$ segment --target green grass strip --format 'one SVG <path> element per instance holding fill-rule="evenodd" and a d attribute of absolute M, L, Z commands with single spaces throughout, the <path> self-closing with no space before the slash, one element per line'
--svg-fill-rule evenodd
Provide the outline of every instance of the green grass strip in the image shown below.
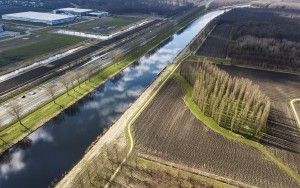
<path fill-rule="evenodd" d="M 245 144 L 254 148 L 260 151 L 264 156 L 275 164 L 282 170 L 287 174 L 294 179 L 300 184 L 300 175 L 295 171 L 286 165 L 285 165 L 283 161 L 278 158 L 271 152 L 261 144 L 257 142 L 248 139 L 242 136 L 224 128 L 218 125 L 212 118 L 205 115 L 193 100 L 192 97 L 192 87 L 183 77 L 178 74 L 175 74 L 174 77 L 180 82 L 182 86 L 186 91 L 187 93 L 184 99 L 186 105 L 197 119 L 198 119 L 202 122 L 208 127 L 215 132 L 221 135 L 230 140 L 231 140 Z"/>

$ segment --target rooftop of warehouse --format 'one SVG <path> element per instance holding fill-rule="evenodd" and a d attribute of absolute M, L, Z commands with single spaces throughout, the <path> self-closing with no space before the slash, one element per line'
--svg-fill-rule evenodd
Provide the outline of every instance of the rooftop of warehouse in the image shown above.
<path fill-rule="evenodd" d="M 48 21 L 55 20 L 64 19 L 72 17 L 74 17 L 75 16 L 67 15 L 58 14 L 48 13 L 39 12 L 27 11 L 29 12 L 24 12 L 9 14 L 4 14 L 7 16 L 19 17 L 22 18 L 35 19 L 50 20 Z M 4 16 L 3 14 L 2 16 Z"/>

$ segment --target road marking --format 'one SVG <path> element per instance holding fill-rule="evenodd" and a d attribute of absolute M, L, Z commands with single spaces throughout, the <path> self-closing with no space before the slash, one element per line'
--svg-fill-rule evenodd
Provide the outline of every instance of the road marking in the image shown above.
<path fill-rule="evenodd" d="M 296 99 L 292 99 L 290 102 L 290 105 L 293 111 L 297 124 L 297 125 L 300 130 L 300 119 L 298 115 L 297 111 L 294 104 L 296 102 L 300 102 L 300 98 Z"/>

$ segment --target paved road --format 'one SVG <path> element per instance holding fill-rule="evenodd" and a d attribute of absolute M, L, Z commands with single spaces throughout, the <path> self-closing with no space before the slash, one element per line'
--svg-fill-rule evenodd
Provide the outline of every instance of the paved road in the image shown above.
<path fill-rule="evenodd" d="M 41 66 L 24 73 L 21 74 L 13 78 L 7 80 L 0 83 L 0 95 L 2 95 L 32 81 L 47 75 L 52 72 L 77 60 L 102 48 L 124 39 L 142 30 L 159 22 L 161 21 L 159 20 L 154 20 L 141 26 L 137 28 L 135 28 L 127 32 L 121 34 L 110 39 L 103 41 L 91 46 L 78 51 L 72 54 L 55 61 L 47 65 Z"/>

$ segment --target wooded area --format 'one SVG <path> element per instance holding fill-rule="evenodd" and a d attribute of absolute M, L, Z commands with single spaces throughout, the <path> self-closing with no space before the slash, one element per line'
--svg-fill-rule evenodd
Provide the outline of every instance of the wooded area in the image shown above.
<path fill-rule="evenodd" d="M 228 54 L 232 59 L 232 64 L 247 64 L 253 66 L 272 68 L 278 69 L 283 68 L 286 70 L 293 69 L 300 67 L 300 43 L 292 42 L 284 39 L 280 40 L 272 38 L 259 38 L 251 36 L 245 36 L 240 38 L 235 42 L 230 43 L 228 47 Z"/>
<path fill-rule="evenodd" d="M 280 9 L 252 8 L 243 8 L 241 9 L 234 9 L 224 14 L 218 18 L 216 27 L 207 38 L 197 53 L 198 55 L 231 59 L 232 64 L 279 71 L 298 72 L 300 71 L 300 18 L 299 20 L 300 10 Z"/>
<path fill-rule="evenodd" d="M 230 129 L 232 131 L 246 134 L 257 135 L 260 131 L 264 132 L 270 109 L 270 101 L 268 97 L 260 91 L 259 86 L 254 84 L 249 80 L 244 78 L 232 77 L 227 73 L 214 65 L 208 61 L 193 63 L 192 64 L 186 63 L 183 64 L 180 71 L 181 75 L 184 76 L 193 87 L 192 97 L 195 102 L 206 115 L 213 118 L 220 126 Z"/>

